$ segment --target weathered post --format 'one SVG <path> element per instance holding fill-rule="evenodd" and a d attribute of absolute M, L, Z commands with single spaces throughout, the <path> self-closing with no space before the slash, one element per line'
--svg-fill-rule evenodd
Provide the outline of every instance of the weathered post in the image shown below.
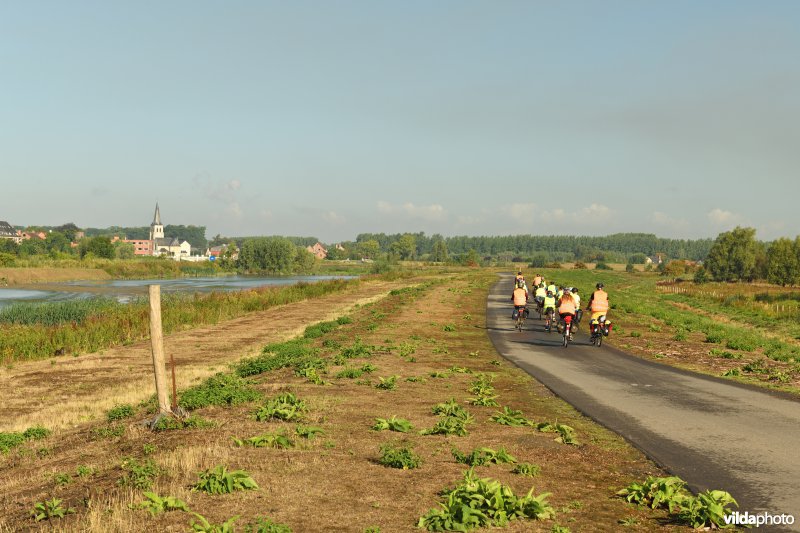
<path fill-rule="evenodd" d="M 169 404 L 168 392 L 166 379 L 161 312 L 160 285 L 149 285 L 150 321 L 151 345 L 157 397 L 159 409 L 159 414 L 166 414 L 171 412 Z"/>

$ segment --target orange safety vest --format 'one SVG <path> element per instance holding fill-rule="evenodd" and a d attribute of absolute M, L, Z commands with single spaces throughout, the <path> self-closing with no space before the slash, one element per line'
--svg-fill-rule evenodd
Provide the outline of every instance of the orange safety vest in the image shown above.
<path fill-rule="evenodd" d="M 533 286 L 538 286 L 543 280 L 542 276 L 537 275 L 533 280 Z"/>
<path fill-rule="evenodd" d="M 592 313 L 607 312 L 609 308 L 608 294 L 604 290 L 599 289 L 594 292 L 592 296 L 591 304 L 590 308 L 591 308 Z"/>
<path fill-rule="evenodd" d="M 523 306 L 527 305 L 528 295 L 527 291 L 521 288 L 516 288 L 513 293 L 513 302 L 515 306 Z"/>
<path fill-rule="evenodd" d="M 574 300 L 570 298 L 569 299 L 561 298 L 559 308 L 558 310 L 560 314 L 568 313 L 569 314 L 575 314 L 576 310 L 576 306 Z"/>

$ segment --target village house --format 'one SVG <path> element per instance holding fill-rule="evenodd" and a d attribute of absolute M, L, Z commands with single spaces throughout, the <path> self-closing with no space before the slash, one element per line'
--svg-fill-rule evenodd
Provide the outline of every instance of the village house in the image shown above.
<path fill-rule="evenodd" d="M 26 240 L 35 239 L 44 240 L 47 238 L 47 234 L 43 231 L 35 232 L 24 232 L 18 230 L 17 233 L 21 240 Z"/>
<path fill-rule="evenodd" d="M 306 250 L 313 254 L 319 259 L 325 259 L 328 254 L 327 250 L 319 241 L 312 246 L 308 246 Z"/>
<path fill-rule="evenodd" d="M 4 221 L 0 221 L 0 238 L 9 239 L 13 241 L 18 244 L 20 243 L 22 239 L 18 231 L 11 226 L 8 222 Z"/>
<path fill-rule="evenodd" d="M 205 256 L 210 259 L 211 257 L 218 258 L 222 257 L 228 250 L 228 245 L 224 245 L 215 246 L 207 248 Z M 235 248 L 231 255 L 231 259 L 236 260 L 238 259 L 238 252 Z"/>

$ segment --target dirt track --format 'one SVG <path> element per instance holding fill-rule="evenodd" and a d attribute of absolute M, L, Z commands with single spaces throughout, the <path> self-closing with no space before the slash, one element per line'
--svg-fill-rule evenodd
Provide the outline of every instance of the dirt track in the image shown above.
<path fill-rule="evenodd" d="M 0 370 L 0 389 L 7 392 L 0 408 L 0 431 L 16 431 L 38 424 L 51 428 L 66 427 L 95 418 L 117 403 L 136 403 L 154 394 L 150 345 L 149 340 L 78 357 L 65 356 L 43 361 L 16 364 Z M 311 301 L 304 301 L 277 307 L 211 326 L 200 327 L 165 336 L 165 349 L 168 356 L 172 354 L 176 360 L 178 388 L 185 387 L 224 368 L 227 364 L 260 351 L 266 343 L 281 341 L 296 335 L 311 323 L 335 318 L 346 313 L 355 305 L 379 299 L 395 288 L 415 283 L 412 279 L 391 282 L 383 281 L 364 282 L 351 290 L 330 295 Z"/>

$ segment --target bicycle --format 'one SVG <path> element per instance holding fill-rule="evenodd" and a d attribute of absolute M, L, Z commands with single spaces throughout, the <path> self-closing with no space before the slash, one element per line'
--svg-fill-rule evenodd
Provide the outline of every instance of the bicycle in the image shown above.
<path fill-rule="evenodd" d="M 553 323 L 554 321 L 554 311 L 552 308 L 548 308 L 548 309 L 545 314 L 545 331 L 549 333 L 551 332 Z"/>
<path fill-rule="evenodd" d="M 563 343 L 563 347 L 566 348 L 571 340 L 571 320 L 565 320 L 565 324 L 563 328 L 563 337 L 562 341 Z"/>
<path fill-rule="evenodd" d="M 605 324 L 606 318 L 604 314 L 597 319 L 592 319 L 590 323 L 590 343 L 598 348 L 602 345 L 603 337 L 608 335 L 608 331 Z"/>
<path fill-rule="evenodd" d="M 522 332 L 526 314 L 527 310 L 525 307 L 515 307 L 516 320 L 515 324 L 515 328 L 520 332 Z"/>

